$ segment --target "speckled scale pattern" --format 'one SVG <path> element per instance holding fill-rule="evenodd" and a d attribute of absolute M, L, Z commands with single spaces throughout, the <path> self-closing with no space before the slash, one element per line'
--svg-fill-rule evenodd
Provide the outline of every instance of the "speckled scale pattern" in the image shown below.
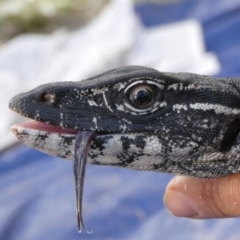
<path fill-rule="evenodd" d="M 10 108 L 27 117 L 49 124 L 82 131 L 95 131 L 99 135 L 91 142 L 88 154 L 88 162 L 93 164 L 117 166 L 141 170 L 159 171 L 201 177 L 215 177 L 240 172 L 240 137 L 233 132 L 238 130 L 240 115 L 240 84 L 238 79 L 228 78 L 220 79 L 188 73 L 162 73 L 152 69 L 138 66 L 129 66 L 110 71 L 80 82 L 74 82 L 54 83 L 43 85 L 27 93 L 21 94 L 12 99 L 10 103 Z M 53 155 L 69 159 L 73 158 L 74 135 L 50 133 L 37 130 L 15 127 L 14 131 L 20 140 L 32 147 Z M 151 87 L 154 91 L 155 96 L 152 105 L 144 108 L 138 108 L 132 104 L 130 97 L 133 87 L 142 85 Z M 46 93 L 50 96 L 47 102 L 43 102 L 43 97 Z"/>

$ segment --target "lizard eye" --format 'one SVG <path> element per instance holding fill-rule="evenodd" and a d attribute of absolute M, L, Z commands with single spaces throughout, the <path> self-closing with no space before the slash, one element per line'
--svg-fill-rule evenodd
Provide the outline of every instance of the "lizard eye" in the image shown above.
<path fill-rule="evenodd" d="M 130 94 L 130 99 L 132 103 L 135 107 L 142 108 L 144 108 L 151 105 L 154 101 L 154 88 L 153 90 L 150 86 L 146 86 L 142 85 L 143 86 L 137 86 L 133 88 Z"/>
<path fill-rule="evenodd" d="M 149 113 L 149 112 L 153 113 L 160 109 L 161 109 L 167 106 L 167 104 L 164 100 L 164 88 L 165 88 L 164 84 L 153 81 L 146 79 L 140 79 L 140 80 L 133 82 L 125 88 L 121 93 L 122 95 L 123 92 L 124 96 L 119 97 L 119 102 L 115 103 L 115 105 L 118 111 L 123 111 L 126 113 L 133 115 L 145 115 Z"/>

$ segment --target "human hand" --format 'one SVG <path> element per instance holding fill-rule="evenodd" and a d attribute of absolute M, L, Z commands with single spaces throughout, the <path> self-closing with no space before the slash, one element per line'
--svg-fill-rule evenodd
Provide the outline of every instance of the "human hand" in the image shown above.
<path fill-rule="evenodd" d="M 186 217 L 196 219 L 221 218 L 236 217 L 240 216 L 240 174 L 233 174 L 228 176 L 219 178 L 205 179 L 195 178 L 191 177 L 177 176 L 172 179 L 166 188 L 166 192 L 164 198 L 165 205 L 169 212 L 176 216 L 181 217 Z"/>

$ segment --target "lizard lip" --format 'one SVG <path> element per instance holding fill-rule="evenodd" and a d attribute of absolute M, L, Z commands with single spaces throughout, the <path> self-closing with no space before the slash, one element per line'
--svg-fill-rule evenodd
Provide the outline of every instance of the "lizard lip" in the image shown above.
<path fill-rule="evenodd" d="M 13 132 L 17 127 L 19 127 L 31 129 L 33 129 L 41 131 L 54 133 L 65 134 L 71 134 L 76 135 L 79 131 L 71 129 L 65 128 L 67 129 L 64 129 L 58 126 L 49 125 L 44 123 L 33 120 L 31 120 L 26 122 L 18 124 L 14 124 L 11 128 Z"/>

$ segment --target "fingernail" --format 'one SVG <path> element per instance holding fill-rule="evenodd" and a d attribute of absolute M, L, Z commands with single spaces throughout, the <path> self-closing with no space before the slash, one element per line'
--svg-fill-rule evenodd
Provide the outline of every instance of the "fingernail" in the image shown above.
<path fill-rule="evenodd" d="M 188 197 L 177 191 L 169 191 L 164 197 L 164 202 L 165 206 L 170 213 L 176 216 L 181 217 L 190 217 L 190 218 L 194 217 L 198 215 L 198 212 L 197 207 L 194 202 L 191 201 Z"/>

